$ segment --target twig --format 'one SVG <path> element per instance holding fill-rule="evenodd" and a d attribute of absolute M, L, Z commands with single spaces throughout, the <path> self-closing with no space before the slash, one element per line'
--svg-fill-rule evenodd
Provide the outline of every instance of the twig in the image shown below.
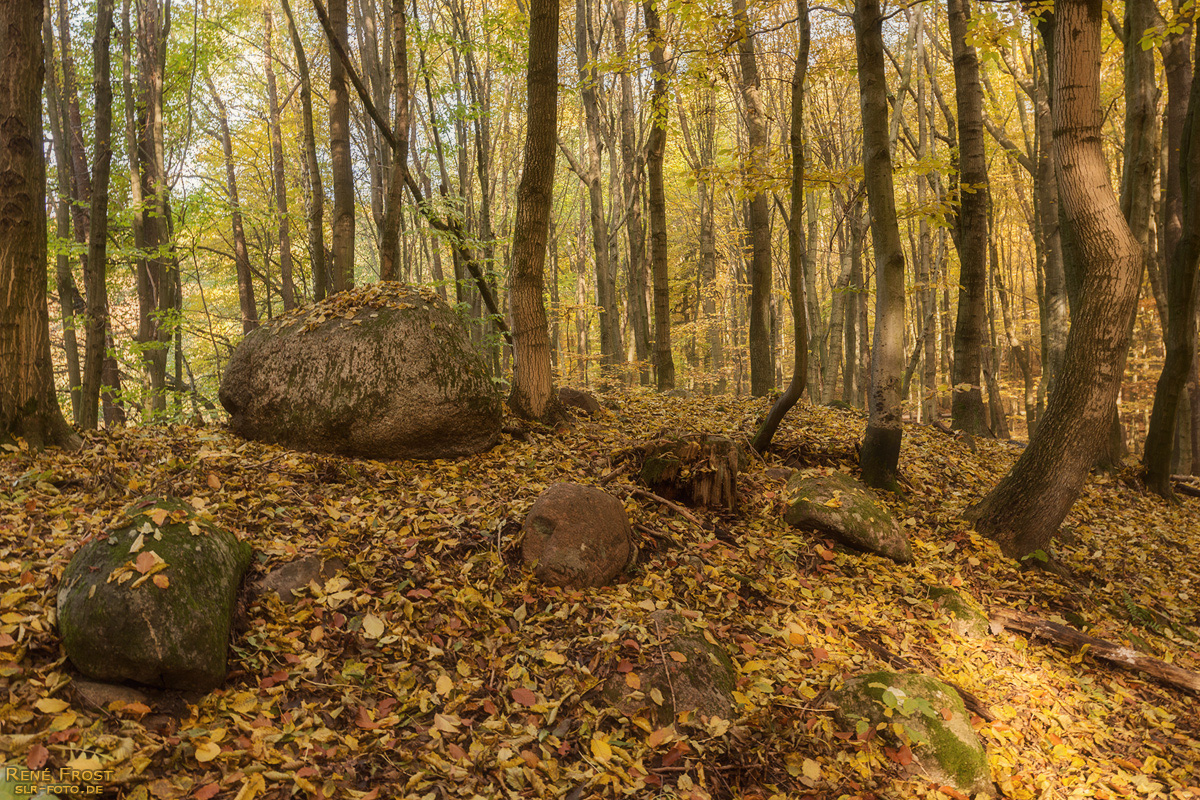
<path fill-rule="evenodd" d="M 628 463 L 624 463 L 609 472 L 599 480 L 599 485 L 605 485 L 619 475 L 627 470 L 629 466 Z"/>
<path fill-rule="evenodd" d="M 654 493 L 640 488 L 632 488 L 630 494 L 640 496 L 666 506 L 697 526 L 705 530 L 709 530 L 710 526 L 699 519 L 685 508 Z"/>
<path fill-rule="evenodd" d="M 667 657 L 662 645 L 662 634 L 657 620 L 653 620 L 656 629 L 657 643 L 663 663 L 664 668 L 664 672 L 667 678 L 669 690 L 671 695 L 673 713 L 678 712 L 678 706 L 672 679 L 670 661 Z"/>

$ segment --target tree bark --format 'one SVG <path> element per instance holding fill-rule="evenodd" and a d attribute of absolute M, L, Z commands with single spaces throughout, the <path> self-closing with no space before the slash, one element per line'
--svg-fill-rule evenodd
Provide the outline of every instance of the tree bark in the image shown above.
<path fill-rule="evenodd" d="M 277 84 L 274 66 L 274 16 L 270 5 L 264 5 L 263 11 L 264 27 L 264 67 L 267 88 L 268 122 L 271 155 L 273 190 L 274 194 L 272 211 L 276 218 L 279 243 L 281 293 L 285 310 L 289 310 L 297 305 L 293 274 L 293 264 L 288 207 Z"/>
<path fill-rule="evenodd" d="M 981 531 L 999 542 L 1005 553 L 1020 558 L 1039 551 L 1048 553 L 1050 540 L 1075 501 L 1109 429 L 1129 340 L 1129 321 L 1135 308 L 1143 252 L 1124 218 L 1110 183 L 1101 143 L 1102 115 L 1099 90 L 1102 10 L 1101 0 L 1059 0 L 1055 8 L 1053 116 L 1060 196 L 1066 216 L 1076 234 L 1082 285 L 1067 343 L 1063 371 L 1038 430 L 1012 471 L 969 513 Z"/>
<path fill-rule="evenodd" d="M 745 0 L 733 0 L 733 18 L 739 34 L 738 45 L 740 72 L 740 87 L 745 112 L 749 151 L 745 164 L 745 191 L 749 198 L 747 220 L 750 242 L 750 282 L 751 286 L 749 338 L 751 394 L 765 397 L 774 387 L 774 357 L 772 344 L 770 311 L 772 287 L 772 273 L 768 193 L 765 186 L 768 176 L 769 141 L 767 137 L 765 105 L 762 96 L 753 36 L 750 27 Z"/>
<path fill-rule="evenodd" d="M 650 131 L 647 143 L 648 199 L 648 213 L 650 225 L 650 258 L 653 287 L 655 340 L 654 344 L 657 386 L 660 391 L 667 391 L 675 387 L 675 370 L 671 341 L 668 261 L 668 241 L 663 174 L 667 117 L 667 64 L 661 23 L 653 0 L 646 0 L 643 5 L 645 21 L 650 38 L 650 53 L 654 79 Z"/>
<path fill-rule="evenodd" d="M 49 321 L 46 291 L 46 236 L 45 189 L 46 171 L 43 146 L 41 97 L 45 61 L 41 33 L 43 17 L 43 0 L 0 0 L 0 174 L 5 175 L 5 202 L 0 205 L 0 236 L 6 244 L 0 251 L 0 292 L 7 300 L 0 308 L 0 440 L 9 441 L 20 436 L 35 450 L 54 445 L 75 448 L 79 441 L 63 418 L 54 389 L 49 337 Z"/>
<path fill-rule="evenodd" d="M 528 126 L 525 140 L 523 173 L 518 187 L 511 262 L 514 374 L 509 404 L 514 413 L 527 419 L 555 422 L 562 417 L 562 410 L 553 387 L 547 318 L 544 303 L 544 268 L 552 200 L 557 137 L 558 43 L 559 0 L 529 0 L 529 49 L 527 75 L 527 94 Z"/>
<path fill-rule="evenodd" d="M 904 367 L 905 261 L 897 223 L 888 127 L 888 108 L 882 36 L 882 15 L 879 0 L 857 0 L 854 15 L 863 135 L 863 149 L 865 180 L 872 218 L 871 229 L 876 268 L 876 307 L 874 341 L 871 356 L 869 419 L 860 455 L 860 465 L 864 481 L 870 486 L 892 490 L 896 488 L 902 429 L 900 389 Z"/>
<path fill-rule="evenodd" d="M 968 0 L 946 0 L 955 77 L 955 99 L 958 116 L 959 154 L 957 236 L 955 240 L 959 253 L 960 275 L 951 382 L 952 388 L 952 427 L 973 435 L 989 435 L 981 388 L 981 351 L 983 347 L 987 280 L 989 184 L 985 148 L 979 64 L 975 49 L 967 40 L 971 14 Z"/>
<path fill-rule="evenodd" d="M 338 55 L 332 51 L 337 47 L 331 43 L 330 66 L 329 121 L 330 150 L 333 184 L 332 273 L 331 292 L 335 293 L 354 288 L 355 214 L 355 201 L 353 181 L 353 165 L 350 136 L 349 103 L 350 99 L 346 71 Z M 333 0 L 329 5 L 329 23 L 338 43 L 345 49 L 347 41 L 347 0 Z"/>

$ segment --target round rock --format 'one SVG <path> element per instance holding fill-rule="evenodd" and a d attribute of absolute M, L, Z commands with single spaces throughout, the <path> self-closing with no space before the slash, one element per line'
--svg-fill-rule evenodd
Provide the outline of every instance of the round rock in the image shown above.
<path fill-rule="evenodd" d="M 595 487 L 561 482 L 551 486 L 539 496 L 524 521 L 523 555 L 525 563 L 533 569 L 537 578 L 548 584 L 572 588 L 598 587 L 609 584 L 632 562 L 634 553 L 631 527 L 623 506 L 617 499 Z"/>

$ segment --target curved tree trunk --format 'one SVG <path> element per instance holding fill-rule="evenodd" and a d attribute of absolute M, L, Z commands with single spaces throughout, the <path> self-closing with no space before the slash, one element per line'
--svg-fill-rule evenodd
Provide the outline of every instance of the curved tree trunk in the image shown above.
<path fill-rule="evenodd" d="M 0 249 L 0 292 L 7 300 L 0 307 L 0 441 L 21 437 L 37 450 L 50 445 L 77 446 L 78 440 L 63 418 L 54 389 L 49 337 L 46 271 L 45 159 L 42 144 L 42 90 L 44 63 L 41 33 L 43 10 L 42 0 L 1 0 L 0 5 L 0 129 L 0 174 L 5 175 L 6 199 L 0 206 L 0 237 L 6 245 Z"/>
<path fill-rule="evenodd" d="M 1135 308 L 1142 263 L 1142 250 L 1126 222 L 1110 183 L 1101 143 L 1102 115 L 1099 90 L 1102 10 L 1101 0 L 1059 0 L 1055 8 L 1053 116 L 1060 197 L 1066 215 L 1076 235 L 1082 284 L 1067 344 L 1063 371 L 1044 418 L 1018 462 L 992 492 L 968 512 L 982 532 L 999 542 L 1005 553 L 1019 557 L 1048 549 L 1050 540 L 1075 501 L 1109 430 L 1129 340 L 1129 321 Z"/>
<path fill-rule="evenodd" d="M 509 404 L 514 413 L 525 418 L 552 422 L 561 417 L 562 411 L 553 388 L 547 315 L 544 304 L 544 270 L 552 199 L 557 137 L 558 43 L 559 0 L 529 0 L 529 48 L 527 78 L 528 125 L 524 150 L 524 167 L 518 187 L 511 262 L 514 374 Z"/>
<path fill-rule="evenodd" d="M 857 0 L 854 21 L 856 32 L 858 75 L 862 113 L 865 182 L 871 211 L 871 229 L 877 276 L 874 342 L 871 357 L 871 383 L 868 403 L 869 419 L 860 455 L 861 473 L 866 484 L 879 488 L 894 489 L 898 475 L 898 461 L 902 437 L 901 402 L 901 385 L 905 359 L 903 347 L 905 290 L 904 284 L 905 262 L 896 216 L 888 124 L 888 108 L 882 36 L 882 15 L 879 0 Z"/>
<path fill-rule="evenodd" d="M 989 184 L 985 151 L 981 87 L 976 50 L 967 40 L 970 17 L 969 0 L 947 0 L 950 36 L 956 85 L 955 98 L 958 117 L 959 151 L 959 208 L 957 216 L 958 234 L 955 240 L 958 247 L 960 264 L 960 284 L 954 339 L 954 357 L 951 376 L 952 394 L 951 410 L 953 427 L 974 435 L 990 434 L 981 391 L 981 353 L 984 342 L 985 306 L 987 282 Z"/>

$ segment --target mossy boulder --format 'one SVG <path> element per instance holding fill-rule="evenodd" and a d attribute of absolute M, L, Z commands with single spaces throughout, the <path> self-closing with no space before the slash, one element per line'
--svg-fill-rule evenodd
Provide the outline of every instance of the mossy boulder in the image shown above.
<path fill-rule="evenodd" d="M 568 387 L 558 388 L 558 396 L 561 403 L 565 406 L 580 414 L 588 416 L 596 416 L 602 413 L 602 406 L 594 395 L 584 390 Z"/>
<path fill-rule="evenodd" d="M 668 609 L 650 613 L 646 623 L 647 633 L 659 640 L 654 647 L 644 648 L 645 661 L 627 673 L 615 672 L 604 685 L 600 695 L 606 703 L 627 716 L 644 715 L 660 727 L 670 724 L 686 713 L 690 721 L 701 722 L 714 717 L 729 720 L 737 715 L 733 697 L 737 673 L 728 651 L 701 628 L 694 625 L 680 613 Z"/>
<path fill-rule="evenodd" d="M 909 769 L 941 785 L 949 785 L 974 797 L 981 795 L 991 797 L 994 790 L 985 750 L 971 725 L 962 699 L 953 688 L 934 678 L 916 673 L 875 672 L 854 677 L 832 696 L 842 725 L 864 731 L 883 722 L 900 723 L 911 743 L 914 759 Z"/>
<path fill-rule="evenodd" d="M 956 633 L 967 638 L 981 638 L 988 635 L 990 626 L 988 618 L 960 593 L 949 587 L 929 587 L 929 596 L 936 604 L 946 619 L 949 626 Z"/>
<path fill-rule="evenodd" d="M 66 567 L 57 600 L 58 625 L 67 656 L 80 672 L 92 679 L 109 682 L 131 681 L 152 686 L 186 690 L 208 690 L 219 686 L 225 677 L 229 633 L 240 582 L 251 561 L 251 546 L 195 515 L 190 507 L 175 499 L 149 498 L 135 505 L 126 519 L 106 536 L 94 539 L 79 549 Z"/>
<path fill-rule="evenodd" d="M 852 548 L 878 554 L 902 563 L 912 562 L 911 545 L 891 513 L 866 486 L 845 473 L 836 472 L 828 475 L 806 476 L 798 472 L 789 481 L 785 490 L 786 504 L 785 519 L 791 526 L 821 532 Z"/>
<path fill-rule="evenodd" d="M 218 398 L 230 415 L 230 428 L 243 437 L 303 450 L 377 459 L 461 457 L 489 449 L 500 437 L 501 400 L 482 359 L 457 314 L 433 292 L 397 283 L 383 283 L 336 295 L 315 305 L 296 309 L 247 334 L 235 349 L 222 379 Z"/>

